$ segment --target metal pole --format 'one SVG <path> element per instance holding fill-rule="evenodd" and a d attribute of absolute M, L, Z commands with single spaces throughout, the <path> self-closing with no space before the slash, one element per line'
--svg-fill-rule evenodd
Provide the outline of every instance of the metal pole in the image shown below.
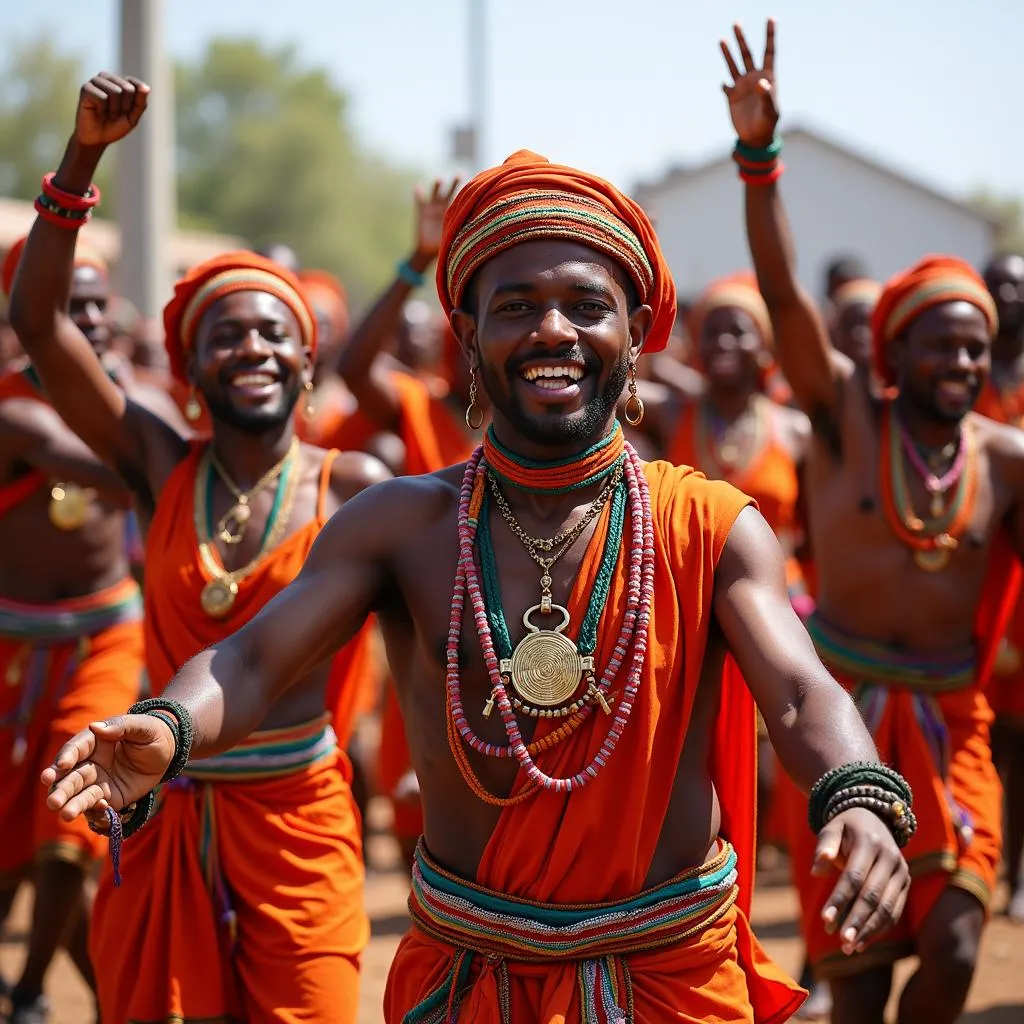
<path fill-rule="evenodd" d="M 469 0 L 469 43 L 468 62 L 471 125 L 474 133 L 473 169 L 474 173 L 488 166 L 486 137 L 487 99 L 487 70 L 486 65 L 487 45 L 486 22 L 486 0 Z"/>
<path fill-rule="evenodd" d="M 117 146 L 117 208 L 121 247 L 116 276 L 120 292 L 146 317 L 156 316 L 169 297 L 176 268 L 170 267 L 169 246 L 176 219 L 174 159 L 174 116 L 173 79 L 161 42 L 164 8 L 164 0 L 120 0 L 120 74 L 137 76 L 152 86 L 147 111 L 137 129 Z"/>

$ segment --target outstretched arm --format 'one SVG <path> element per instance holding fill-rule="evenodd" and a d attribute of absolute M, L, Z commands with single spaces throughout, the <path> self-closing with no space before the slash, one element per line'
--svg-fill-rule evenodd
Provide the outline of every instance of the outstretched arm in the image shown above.
<path fill-rule="evenodd" d="M 182 703 L 191 714 L 194 728 L 193 757 L 203 757 L 230 749 L 257 728 L 274 702 L 291 686 L 350 640 L 381 601 L 390 576 L 391 547 L 418 525 L 415 520 L 417 482 L 396 479 L 370 488 L 343 506 L 323 528 L 298 577 L 241 629 L 186 662 L 160 696 Z M 107 800 L 118 811 L 147 793 L 168 767 L 173 751 L 168 727 L 146 715 L 124 715 L 90 725 L 63 747 L 43 781 L 56 785 L 47 802 L 68 821 Z"/>
<path fill-rule="evenodd" d="M 135 485 L 150 485 L 154 468 L 166 463 L 157 453 L 158 445 L 184 449 L 184 442 L 170 426 L 127 399 L 123 391 L 110 380 L 95 351 L 67 314 L 77 232 L 38 216 L 32 228 L 20 262 L 10 301 L 10 322 L 42 380 L 48 397 L 63 420 L 99 457 Z M 106 146 L 131 132 L 146 107 L 148 86 L 137 80 L 100 74 L 82 86 L 74 130 L 53 183 L 67 193 L 85 195 Z"/>
<path fill-rule="evenodd" d="M 841 381 L 854 373 L 853 363 L 833 348 L 825 324 L 813 301 L 797 280 L 795 253 L 788 219 L 776 182 L 762 183 L 754 179 L 745 185 L 746 228 L 751 255 L 760 288 L 771 317 L 777 358 L 783 373 L 801 407 L 815 423 L 835 420 Z M 774 21 L 768 21 L 763 67 L 757 68 L 740 26 L 734 28 L 743 71 L 739 69 L 725 40 L 720 45 L 734 84 L 723 86 L 739 143 L 754 149 L 766 148 L 773 140 L 779 116 L 775 76 Z"/>
<path fill-rule="evenodd" d="M 399 274 L 347 339 L 339 358 L 338 372 L 364 412 L 383 430 L 397 431 L 400 408 L 396 391 L 390 380 L 389 371 L 379 358 L 384 344 L 399 323 L 403 307 L 413 288 L 411 283 Z M 424 274 L 433 263 L 439 250 L 443 217 L 457 189 L 457 182 L 452 182 L 446 192 L 439 180 L 434 185 L 429 198 L 418 188 L 415 193 L 416 213 L 416 239 L 414 251 L 405 264 L 415 273 Z"/>
<path fill-rule="evenodd" d="M 769 526 L 755 509 L 748 507 L 736 518 L 715 573 L 715 615 L 740 670 L 761 711 L 773 745 L 786 772 L 806 793 L 827 770 L 857 761 L 878 762 L 877 750 L 852 700 L 826 670 L 788 599 L 782 552 Z M 858 807 L 835 816 L 820 833 L 814 866 L 817 874 L 837 865 L 843 872 L 822 913 L 828 929 L 841 927 L 845 952 L 852 952 L 900 916 L 910 879 L 906 864 L 886 824 L 871 812 Z"/>

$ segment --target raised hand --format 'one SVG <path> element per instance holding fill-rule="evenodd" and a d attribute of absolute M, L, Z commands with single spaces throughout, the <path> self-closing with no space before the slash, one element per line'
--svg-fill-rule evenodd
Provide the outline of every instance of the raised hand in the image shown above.
<path fill-rule="evenodd" d="M 81 89 L 75 124 L 75 135 L 79 143 L 85 146 L 105 146 L 117 141 L 131 132 L 138 123 L 147 106 L 150 87 L 140 80 L 132 77 L 120 77 L 104 72 L 89 80 Z"/>
<path fill-rule="evenodd" d="M 876 814 L 863 808 L 855 808 L 834 816 L 820 833 L 812 870 L 819 875 L 837 867 L 843 873 L 821 912 L 825 927 L 830 934 L 839 930 L 843 951 L 848 954 L 862 951 L 868 941 L 898 921 L 903 911 L 910 885 L 909 869 L 887 826 Z"/>
<path fill-rule="evenodd" d="M 443 218 L 458 188 L 459 182 L 455 178 L 446 189 L 441 180 L 435 181 L 429 196 L 418 185 L 414 194 L 416 213 L 416 229 L 415 252 L 418 257 L 432 260 L 436 258 L 440 248 Z"/>
<path fill-rule="evenodd" d="M 779 116 L 774 73 L 775 49 L 775 23 L 769 18 L 767 25 L 763 67 L 756 66 L 741 27 L 734 25 L 736 41 L 744 71 L 740 71 L 727 42 L 721 39 L 720 46 L 733 81 L 732 85 L 723 84 L 723 90 L 728 98 L 731 117 L 739 142 L 758 149 L 771 143 Z"/>
<path fill-rule="evenodd" d="M 58 753 L 53 764 L 42 772 L 41 781 L 50 791 L 46 802 L 49 809 L 69 821 L 84 813 L 97 823 L 104 820 L 107 805 L 118 811 L 135 802 L 159 784 L 175 753 L 174 735 L 166 723 L 152 715 L 125 715 L 94 723 L 71 739 Z"/>

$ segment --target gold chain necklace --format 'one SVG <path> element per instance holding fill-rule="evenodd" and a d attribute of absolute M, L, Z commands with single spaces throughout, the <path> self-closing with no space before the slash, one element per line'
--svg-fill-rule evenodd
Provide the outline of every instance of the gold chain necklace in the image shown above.
<path fill-rule="evenodd" d="M 248 490 L 241 489 L 229 475 L 212 449 L 212 445 L 207 450 L 211 464 L 235 499 L 235 503 L 220 519 L 217 524 L 217 536 L 224 544 L 235 545 L 243 540 L 252 511 L 250 502 L 277 479 L 288 462 L 294 458 L 300 441 L 295 437 L 285 455 L 273 466 Z"/>
<path fill-rule="evenodd" d="M 279 465 L 278 474 L 288 469 L 284 493 L 269 528 L 257 553 L 246 565 L 231 571 L 225 569 L 213 544 L 207 524 L 207 505 L 210 467 L 213 463 L 211 447 L 207 448 L 197 468 L 194 496 L 194 522 L 199 545 L 200 560 L 205 571 L 211 578 L 204 587 L 199 600 L 203 609 L 211 618 L 221 618 L 228 614 L 235 602 L 240 583 L 255 571 L 264 556 L 278 544 L 288 524 L 301 474 L 297 465 L 291 464 L 299 447 L 294 441 L 288 455 Z"/>
<path fill-rule="evenodd" d="M 536 607 L 543 615 L 557 610 L 565 613 L 568 623 L 568 613 L 564 608 L 552 604 L 551 586 L 553 582 L 550 573 L 554 565 L 572 546 L 585 529 L 601 512 L 624 474 L 621 463 L 612 473 L 597 497 L 577 523 L 561 531 L 552 538 L 535 538 L 526 533 L 509 506 L 494 476 L 489 473 L 488 480 L 500 514 L 513 533 L 523 544 L 530 556 L 542 569 L 540 604 Z M 543 556 L 538 551 L 549 552 L 558 548 L 553 555 Z"/>
<path fill-rule="evenodd" d="M 577 523 L 551 538 L 535 538 L 526 533 L 509 506 L 494 476 L 488 473 L 488 480 L 500 514 L 512 532 L 523 544 L 531 558 L 541 569 L 541 601 L 527 609 L 522 618 L 528 632 L 512 652 L 511 658 L 500 661 L 499 670 L 510 682 L 523 701 L 514 700 L 515 706 L 531 716 L 560 717 L 578 711 L 582 704 L 593 700 L 600 704 L 605 713 L 610 713 L 610 705 L 593 680 L 594 663 L 592 655 L 583 656 L 574 642 L 563 635 L 570 622 L 570 613 L 564 606 L 553 603 L 551 570 L 557 561 L 569 550 L 591 522 L 597 518 L 622 479 L 624 470 L 621 462 L 612 473 L 597 497 Z M 530 620 L 534 612 L 559 615 L 562 621 L 553 629 L 541 629 Z M 589 683 L 585 698 L 563 707 L 579 687 L 581 680 Z M 494 707 L 494 694 L 486 702 L 483 715 L 488 718 Z"/>

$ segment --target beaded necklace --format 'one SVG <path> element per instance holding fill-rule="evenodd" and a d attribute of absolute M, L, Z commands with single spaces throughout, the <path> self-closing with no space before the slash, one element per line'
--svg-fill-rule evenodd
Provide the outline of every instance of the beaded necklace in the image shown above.
<path fill-rule="evenodd" d="M 897 416 L 891 400 L 883 409 L 880 470 L 883 509 L 890 528 L 899 540 L 913 550 L 915 564 L 925 571 L 936 572 L 946 568 L 973 515 L 978 476 L 975 438 L 968 422 L 963 424 L 960 443 L 963 454 L 963 466 L 955 483 L 955 490 L 949 502 L 938 516 L 921 517 L 915 512 L 903 465 L 900 429 L 893 421 Z"/>
<path fill-rule="evenodd" d="M 695 439 L 699 468 L 710 476 L 728 480 L 743 473 L 763 450 L 770 435 L 769 413 L 760 395 L 754 395 L 751 402 L 753 423 L 751 429 L 743 432 L 737 441 L 732 439 L 737 423 L 720 431 L 715 429 L 718 419 L 709 400 L 702 401 L 696 410 Z"/>
<path fill-rule="evenodd" d="M 626 680 L 606 737 L 590 763 L 581 771 L 565 778 L 548 775 L 534 762 L 534 755 L 563 740 L 597 707 L 597 699 L 580 707 L 558 731 L 528 745 L 524 742 L 502 673 L 486 600 L 477 569 L 474 549 L 485 509 L 487 462 L 485 458 L 486 441 L 468 461 L 461 489 L 458 522 L 460 552 L 453 593 L 446 663 L 449 744 L 466 782 L 478 797 L 498 807 L 523 801 L 541 788 L 561 793 L 581 788 L 591 781 L 607 763 L 630 716 L 639 685 L 646 652 L 654 579 L 654 543 L 649 490 L 640 460 L 632 446 L 624 443 L 624 472 L 631 525 L 626 606 L 616 645 L 596 687 L 606 705 L 621 669 L 628 663 Z M 467 594 L 491 684 L 491 695 L 503 724 L 509 744 L 493 744 L 478 737 L 467 720 L 462 698 L 459 647 Z M 462 742 L 485 756 L 501 758 L 515 757 L 527 775 L 527 785 L 512 797 L 501 798 L 489 793 L 476 776 L 462 747 Z M 562 473 L 558 486 L 566 491 L 577 489 L 571 475 Z M 588 643 L 591 616 L 589 607 L 583 642 Z M 608 446 L 607 441 L 584 454 L 591 454 Z M 610 437 L 622 433 L 617 424 Z M 609 537 L 601 567 L 608 556 Z M 546 464 L 534 464 L 530 469 L 545 468 Z"/>
<path fill-rule="evenodd" d="M 553 462 L 540 462 L 523 458 L 510 451 L 497 439 L 493 426 L 489 427 L 483 441 L 482 451 L 489 470 L 501 483 L 514 486 L 529 493 L 564 494 L 587 487 L 603 479 L 623 457 L 625 440 L 620 423 L 616 420 L 609 434 L 578 456 Z"/>

